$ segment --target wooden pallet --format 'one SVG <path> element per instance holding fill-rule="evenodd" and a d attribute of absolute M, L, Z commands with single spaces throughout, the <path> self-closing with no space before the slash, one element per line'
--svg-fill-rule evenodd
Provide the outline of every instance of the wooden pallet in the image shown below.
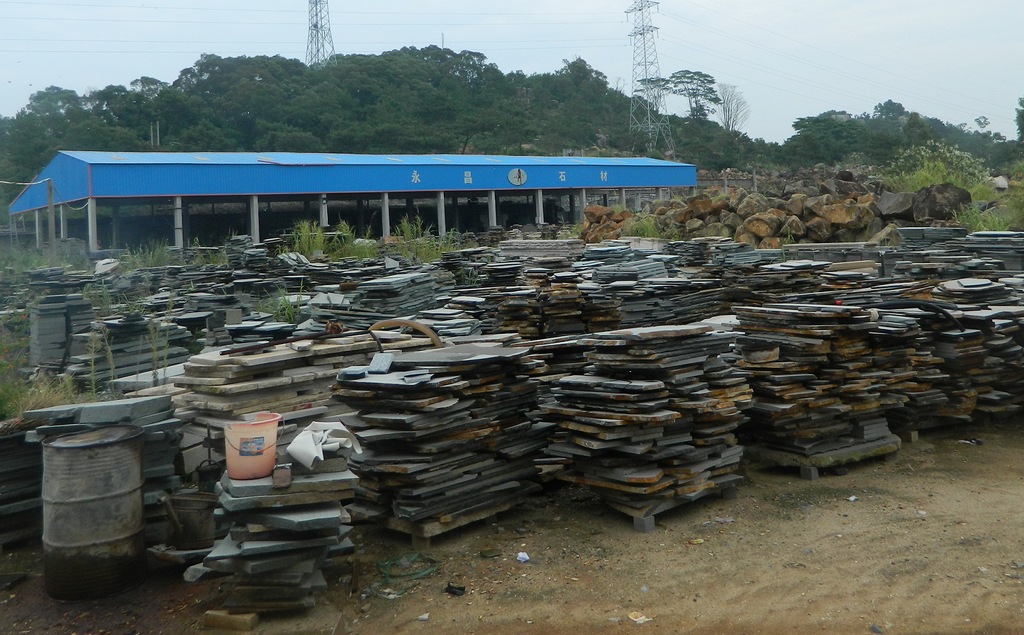
<path fill-rule="evenodd" d="M 893 433 L 880 439 L 833 450 L 810 455 L 805 455 L 783 450 L 760 447 L 747 447 L 748 456 L 764 464 L 783 467 L 799 467 L 801 477 L 808 480 L 816 480 L 820 475 L 820 469 L 832 468 L 841 473 L 847 472 L 843 466 L 875 457 L 886 457 L 890 461 L 900 449 L 902 444 L 900 437 Z"/>
<path fill-rule="evenodd" d="M 655 529 L 656 519 L 659 515 L 685 504 L 691 503 L 709 495 L 717 495 L 724 499 L 735 499 L 737 495 L 737 485 L 744 477 L 732 474 L 714 478 L 714 486 L 702 489 L 685 496 L 662 499 L 648 505 L 638 506 L 632 506 L 606 501 L 612 508 L 633 518 L 633 527 L 635 531 L 647 533 L 651 532 Z"/>
<path fill-rule="evenodd" d="M 491 518 L 502 512 L 507 511 L 516 505 L 520 501 L 516 500 L 478 507 L 456 513 L 443 515 L 437 518 L 416 522 L 396 518 L 392 516 L 387 518 L 385 526 L 391 529 L 410 535 L 412 540 L 412 548 L 419 550 L 429 548 L 433 537 L 441 535 L 464 526 Z"/>

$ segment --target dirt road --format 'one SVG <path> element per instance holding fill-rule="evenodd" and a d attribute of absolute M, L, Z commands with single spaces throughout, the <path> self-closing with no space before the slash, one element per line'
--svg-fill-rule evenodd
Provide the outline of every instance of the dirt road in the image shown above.
<path fill-rule="evenodd" d="M 257 632 L 269 634 L 539 633 L 548 634 L 633 632 L 705 634 L 720 633 L 1024 633 L 1024 429 L 1009 423 L 925 432 L 919 442 L 905 445 L 894 462 L 875 461 L 854 465 L 846 476 L 823 475 L 818 481 L 801 480 L 795 471 L 748 465 L 737 500 L 708 498 L 662 516 L 653 533 L 634 533 L 629 519 L 605 507 L 585 489 L 557 485 L 519 509 L 444 537 L 408 567 L 409 539 L 368 526 L 357 530 L 358 553 L 353 571 L 331 571 L 331 588 L 312 613 L 262 620 Z M 154 576 L 140 589 L 96 603 L 57 604 L 43 595 L 36 549 L 20 549 L 4 557 L 4 571 L 20 567 L 34 572 L 30 579 L 1 596 L 0 633 L 194 633 L 206 608 L 215 608 L 224 580 L 185 586 L 175 573 Z M 399 574 L 419 570 L 428 557 L 437 562 L 437 570 L 416 582 L 405 581 Z M 393 560 L 395 577 L 383 580 L 376 563 Z M 466 588 L 462 597 L 445 592 L 447 584 Z M 520 551 L 530 556 L 526 563 L 516 561 Z M 961 442 L 980 438 L 980 446 Z"/>

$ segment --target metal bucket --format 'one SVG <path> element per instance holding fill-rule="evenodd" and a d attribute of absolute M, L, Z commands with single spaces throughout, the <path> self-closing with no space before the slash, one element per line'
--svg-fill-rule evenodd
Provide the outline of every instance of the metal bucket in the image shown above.
<path fill-rule="evenodd" d="M 144 517 L 142 456 L 143 452 L 143 429 L 133 426 L 110 426 L 46 440 L 43 445 L 43 529 L 45 590 L 53 599 L 78 600 L 103 597 L 131 588 L 141 582 L 145 571 Z"/>
<path fill-rule="evenodd" d="M 214 542 L 216 524 L 214 513 L 218 499 L 217 494 L 188 490 L 180 490 L 164 498 L 163 501 L 173 528 L 173 533 L 170 540 L 172 546 L 180 550 L 194 550 L 211 548 Z"/>

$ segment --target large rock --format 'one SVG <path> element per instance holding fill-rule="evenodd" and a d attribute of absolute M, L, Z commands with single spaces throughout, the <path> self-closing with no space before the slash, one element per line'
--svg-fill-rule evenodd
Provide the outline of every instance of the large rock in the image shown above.
<path fill-rule="evenodd" d="M 744 242 L 756 248 L 760 241 L 756 236 L 746 231 L 742 227 L 733 235 L 733 240 L 737 242 Z"/>
<path fill-rule="evenodd" d="M 771 207 L 766 197 L 759 193 L 753 193 L 746 196 L 739 205 L 735 207 L 735 212 L 745 219 L 757 214 L 766 212 Z"/>
<path fill-rule="evenodd" d="M 786 205 L 786 209 L 792 214 L 797 215 L 803 215 L 805 205 L 808 199 L 808 195 L 801 193 L 797 193 L 790 197 L 790 198 Z"/>
<path fill-rule="evenodd" d="M 746 189 L 740 188 L 730 188 L 726 194 L 726 197 L 729 208 L 734 209 L 738 209 L 743 202 L 749 195 Z"/>
<path fill-rule="evenodd" d="M 806 199 L 805 204 L 805 209 L 817 215 L 821 215 L 823 208 L 828 205 L 834 204 L 836 201 L 835 197 L 826 194 L 821 196 L 813 196 Z"/>
<path fill-rule="evenodd" d="M 883 219 L 892 219 L 896 218 L 908 220 L 913 220 L 913 208 L 914 194 L 907 192 L 894 192 L 884 191 L 877 197 L 876 204 Z"/>
<path fill-rule="evenodd" d="M 735 230 L 721 223 L 709 223 L 697 233 L 698 236 L 707 237 L 733 237 Z"/>
<path fill-rule="evenodd" d="M 918 222 L 929 222 L 951 220 L 957 212 L 971 204 L 971 195 L 967 190 L 950 184 L 939 184 L 923 188 L 913 195 L 913 221 Z"/>
<path fill-rule="evenodd" d="M 805 196 L 812 197 L 818 195 L 820 192 L 820 187 L 815 183 L 809 180 L 803 179 L 786 183 L 783 189 L 783 193 L 787 194 L 791 193 L 796 194 L 801 194 Z"/>
<path fill-rule="evenodd" d="M 850 202 L 827 205 L 822 208 L 820 215 L 839 228 L 855 230 L 861 230 L 868 226 L 876 216 L 870 207 Z"/>
<path fill-rule="evenodd" d="M 784 219 L 775 214 L 765 211 L 753 215 L 747 218 L 743 223 L 743 230 L 755 236 L 759 239 L 776 236 L 784 223 Z"/>
<path fill-rule="evenodd" d="M 820 216 L 816 216 L 805 223 L 806 234 L 806 238 L 815 243 L 827 242 L 831 239 L 832 231 L 832 224 L 826 219 Z"/>
<path fill-rule="evenodd" d="M 721 223 L 732 230 L 733 232 L 741 226 L 743 222 L 742 216 L 734 212 L 726 212 L 721 217 Z"/>
<path fill-rule="evenodd" d="M 757 249 L 781 249 L 783 245 L 782 239 L 778 237 L 767 237 L 762 240 L 758 245 Z"/>
<path fill-rule="evenodd" d="M 685 226 L 685 230 L 687 234 L 693 234 L 699 231 L 705 227 L 705 223 L 703 220 L 696 218 L 692 218 L 686 222 Z"/>
<path fill-rule="evenodd" d="M 593 223 L 598 223 L 605 217 L 614 214 L 615 210 L 613 208 L 597 205 L 589 205 L 584 210 L 584 215 L 585 219 Z"/>
<path fill-rule="evenodd" d="M 714 202 L 712 198 L 705 194 L 700 194 L 687 199 L 686 204 L 687 211 L 691 213 L 690 216 L 702 216 L 710 212 L 714 209 Z"/>
<path fill-rule="evenodd" d="M 779 236 L 790 239 L 798 239 L 803 238 L 806 234 L 806 225 L 796 216 L 788 216 L 779 231 Z"/>
<path fill-rule="evenodd" d="M 896 245 L 901 242 L 901 238 L 899 234 L 899 227 L 894 223 L 889 223 L 885 228 L 871 236 L 867 242 L 870 244 L 887 246 L 892 245 Z"/>

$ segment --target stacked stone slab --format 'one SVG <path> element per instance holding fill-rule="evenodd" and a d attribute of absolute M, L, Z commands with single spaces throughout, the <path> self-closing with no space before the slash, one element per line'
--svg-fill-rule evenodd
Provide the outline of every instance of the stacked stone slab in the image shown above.
<path fill-rule="evenodd" d="M 225 427 L 257 412 L 268 411 L 281 414 L 283 425 L 302 427 L 316 419 L 339 413 L 339 405 L 332 401 L 330 390 L 339 367 L 364 363 L 377 351 L 430 345 L 426 339 L 400 335 L 380 334 L 377 339 L 366 333 L 360 335 L 340 336 L 289 343 L 212 351 L 192 356 L 184 366 L 184 375 L 174 379 L 174 385 L 191 391 L 177 397 L 177 415 L 189 424 L 189 431 L 196 436 L 208 437 L 220 450 Z"/>
<path fill-rule="evenodd" d="M 322 570 L 354 552 L 354 545 L 349 537 L 351 517 L 342 504 L 353 500 L 357 477 L 347 468 L 353 449 L 343 447 L 333 452 L 329 451 L 309 469 L 293 460 L 290 475 L 282 481 L 281 476 L 247 480 L 232 479 L 225 474 L 218 485 L 219 506 L 216 514 L 220 522 L 229 526 L 228 534 L 216 543 L 202 564 L 207 568 L 232 575 L 223 608 L 231 612 L 265 613 L 309 609 L 315 605 L 315 594 L 328 588 Z M 284 444 L 279 442 L 282 456 Z"/>
<path fill-rule="evenodd" d="M 593 348 L 585 354 L 590 363 L 587 373 L 562 377 L 553 392 L 554 401 L 540 405 L 546 420 L 557 424 L 562 430 L 557 441 L 549 447 L 548 454 L 573 460 L 571 468 L 558 478 L 589 486 L 611 506 L 637 519 L 637 527 L 647 529 L 655 514 L 714 492 L 733 488 L 740 479 L 735 473 L 743 452 L 734 432 L 746 420 L 741 408 L 752 398 L 744 377 L 720 359 L 731 348 L 734 336 L 701 324 L 625 329 L 591 335 L 580 342 Z"/>
<path fill-rule="evenodd" d="M 95 316 L 91 302 L 80 294 L 44 295 L 30 311 L 30 362 L 33 367 L 41 367 L 61 371 L 72 356 L 86 354 L 86 347 L 81 338 L 75 339 L 75 334 L 88 333 Z"/>
<path fill-rule="evenodd" d="M 132 313 L 122 317 L 110 317 L 94 321 L 89 332 L 73 334 L 74 345 L 80 350 L 84 347 L 84 352 L 71 356 L 66 371 L 78 384 L 92 388 L 102 387 L 110 380 L 175 365 L 187 361 L 190 353 L 187 347 L 191 344 L 192 336 L 186 328 L 159 320 L 147 318 L 138 313 Z"/>
<path fill-rule="evenodd" d="M 364 452 L 356 457 L 352 468 L 360 477 L 358 517 L 382 518 L 390 527 L 425 539 L 465 520 L 478 519 L 519 502 L 539 487 L 532 479 L 538 474 L 532 453 L 513 447 L 536 437 L 537 429 L 525 414 L 536 407 L 536 383 L 524 377 L 525 365 L 537 363 L 526 359 L 527 350 L 463 345 L 394 356 L 377 355 L 369 366 L 342 369 L 334 389 L 337 399 L 357 412 L 342 419 L 360 440 Z"/>
<path fill-rule="evenodd" d="M 744 357 L 738 365 L 749 372 L 755 397 L 749 415 L 748 434 L 778 452 L 763 455 L 780 464 L 805 465 L 799 462 L 786 463 L 788 454 L 801 458 L 818 457 L 825 461 L 821 466 L 807 461 L 807 467 L 824 467 L 832 463 L 852 462 L 870 456 L 890 453 L 899 449 L 899 439 L 889 431 L 885 411 L 903 404 L 905 397 L 887 389 L 893 379 L 891 371 L 876 367 L 870 335 L 871 313 L 858 307 L 796 304 L 770 304 L 760 307 L 741 306 L 735 308 L 742 334 L 737 342 Z"/>

